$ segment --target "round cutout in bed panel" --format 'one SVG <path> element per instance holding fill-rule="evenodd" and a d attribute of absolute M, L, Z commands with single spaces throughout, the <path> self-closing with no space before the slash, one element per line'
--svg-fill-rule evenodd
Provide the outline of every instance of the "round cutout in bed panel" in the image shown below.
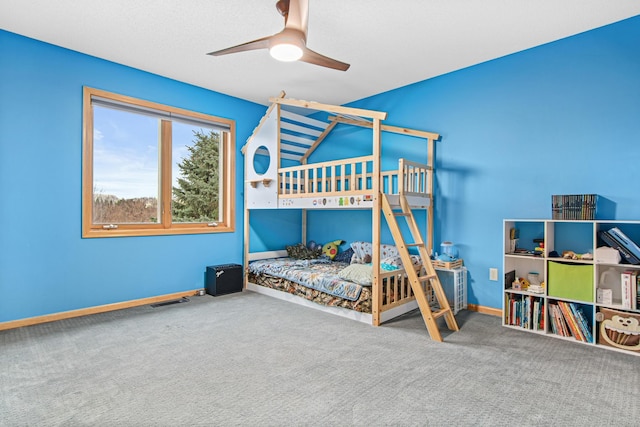
<path fill-rule="evenodd" d="M 253 160 L 253 167 L 256 174 L 261 175 L 265 174 L 269 168 L 270 164 L 270 158 L 271 158 L 269 150 L 266 146 L 263 145 L 258 147 L 254 153 Z"/>

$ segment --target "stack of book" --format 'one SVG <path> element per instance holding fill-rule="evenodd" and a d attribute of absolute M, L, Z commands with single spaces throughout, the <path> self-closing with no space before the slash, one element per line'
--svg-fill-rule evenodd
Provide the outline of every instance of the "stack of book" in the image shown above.
<path fill-rule="evenodd" d="M 517 295 L 511 294 L 506 302 L 505 313 L 505 323 L 512 326 L 518 326 L 527 329 L 537 331 L 544 331 L 544 303 L 542 299 L 529 295 Z"/>
<path fill-rule="evenodd" d="M 596 213 L 597 195 L 593 194 L 584 194 L 582 195 L 552 195 L 552 219 L 573 220 L 591 220 L 595 219 Z"/>
<path fill-rule="evenodd" d="M 593 343 L 593 337 L 590 325 L 580 307 L 576 304 L 571 302 L 558 301 L 549 304 L 548 308 L 551 328 L 552 332 L 560 336 L 572 337 L 579 341 Z"/>

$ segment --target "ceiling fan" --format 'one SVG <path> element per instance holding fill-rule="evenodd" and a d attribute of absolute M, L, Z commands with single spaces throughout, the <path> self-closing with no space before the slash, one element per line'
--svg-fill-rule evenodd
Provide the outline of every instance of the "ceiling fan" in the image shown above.
<path fill-rule="evenodd" d="M 279 33 L 232 47 L 208 53 L 208 55 L 219 56 L 239 52 L 262 49 L 269 49 L 271 56 L 278 60 L 290 62 L 299 60 L 304 62 L 338 70 L 346 71 L 350 65 L 334 59 L 327 57 L 307 48 L 306 44 L 308 21 L 308 0 L 279 0 L 276 4 L 277 9 L 285 18 L 285 27 Z"/>

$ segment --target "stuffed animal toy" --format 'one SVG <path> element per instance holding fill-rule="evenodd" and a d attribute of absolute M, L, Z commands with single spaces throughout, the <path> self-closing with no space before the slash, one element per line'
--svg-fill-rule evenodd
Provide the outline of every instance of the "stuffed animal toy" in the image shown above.
<path fill-rule="evenodd" d="M 329 242 L 325 244 L 322 248 L 322 253 L 330 259 L 333 260 L 338 253 L 338 249 L 339 245 L 343 244 L 345 242 L 342 240 L 334 240 L 336 241 Z"/>

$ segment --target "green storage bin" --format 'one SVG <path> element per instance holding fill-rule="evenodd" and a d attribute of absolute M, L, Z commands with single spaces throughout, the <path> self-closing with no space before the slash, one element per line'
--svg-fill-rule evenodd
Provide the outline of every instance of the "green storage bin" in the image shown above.
<path fill-rule="evenodd" d="M 593 296 L 594 288 L 594 274 L 593 265 L 575 264 L 561 263 L 549 261 L 548 266 L 548 295 L 552 297 L 588 302 L 592 303 L 594 300 Z"/>

